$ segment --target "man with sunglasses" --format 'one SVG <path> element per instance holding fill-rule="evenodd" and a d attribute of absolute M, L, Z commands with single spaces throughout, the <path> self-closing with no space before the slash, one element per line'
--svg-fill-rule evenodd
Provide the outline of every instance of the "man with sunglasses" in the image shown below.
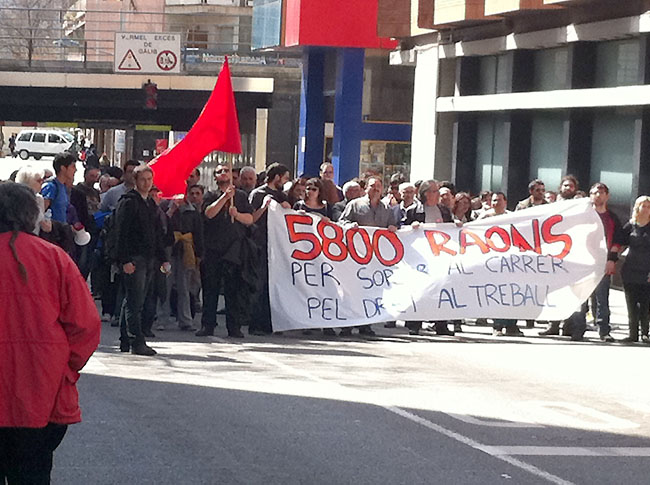
<path fill-rule="evenodd" d="M 246 227 L 253 223 L 253 211 L 249 203 L 245 192 L 236 188 L 232 183 L 231 168 L 226 164 L 220 164 L 215 167 L 214 176 L 218 186 L 217 191 L 206 194 L 203 201 L 205 258 L 201 263 L 201 274 L 203 297 L 202 328 L 194 334 L 199 337 L 213 335 L 216 324 L 218 295 L 222 291 L 225 297 L 226 315 L 226 325 L 229 337 L 242 339 L 241 325 L 245 324 L 248 318 L 248 307 L 249 293 L 246 288 L 241 269 L 245 262 L 246 254 L 242 249 L 245 243 Z"/>

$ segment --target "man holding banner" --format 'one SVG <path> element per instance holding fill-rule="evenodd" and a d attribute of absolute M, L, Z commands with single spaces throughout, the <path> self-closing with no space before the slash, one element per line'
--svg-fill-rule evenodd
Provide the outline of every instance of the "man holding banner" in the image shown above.
<path fill-rule="evenodd" d="M 366 196 L 352 200 L 346 207 L 339 221 L 344 225 L 348 225 L 352 229 L 362 226 L 382 227 L 387 229 L 392 232 L 395 232 L 399 223 L 394 210 L 383 203 L 381 199 L 383 191 L 383 182 L 379 177 L 373 176 L 368 178 L 366 185 L 367 192 Z M 359 334 L 363 335 L 374 336 L 375 334 L 370 325 L 359 326 Z M 351 335 L 352 327 L 346 327 L 341 332 L 341 336 L 347 336 Z"/>
<path fill-rule="evenodd" d="M 538 206 L 498 217 L 468 223 L 461 227 L 451 224 L 421 224 L 417 229 L 409 226 L 399 230 L 361 225 L 374 216 L 380 221 L 382 211 L 368 202 L 377 199 L 381 182 L 370 180 L 370 196 L 352 202 L 343 219 L 348 225 L 344 227 L 309 214 L 300 214 L 283 209 L 279 204 L 271 204 L 268 211 L 269 259 L 274 262 L 269 269 L 269 279 L 273 325 L 275 331 L 359 326 L 399 319 L 404 321 L 447 320 L 468 318 L 565 320 L 588 298 L 602 278 L 608 256 L 602 221 L 588 199 L 579 199 Z"/>
<path fill-rule="evenodd" d="M 251 192 L 250 197 L 250 202 L 253 209 L 253 222 L 257 225 L 254 238 L 260 249 L 261 287 L 259 291 L 258 304 L 254 306 L 256 313 L 251 320 L 248 332 L 253 335 L 265 335 L 273 332 L 269 299 L 268 268 L 268 254 L 267 247 L 268 243 L 267 230 L 267 210 L 272 200 L 286 208 L 290 208 L 286 195 L 282 191 L 283 186 L 290 179 L 289 170 L 284 164 L 274 163 L 267 167 L 266 183 Z"/>

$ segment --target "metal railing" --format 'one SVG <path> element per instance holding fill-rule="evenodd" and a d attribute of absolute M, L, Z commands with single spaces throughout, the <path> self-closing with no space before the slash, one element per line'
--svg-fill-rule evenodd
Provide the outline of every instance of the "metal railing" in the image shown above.
<path fill-rule="evenodd" d="M 0 69 L 40 70 L 65 72 L 83 69 L 95 72 L 112 72 L 116 32 L 163 32 L 176 33 L 181 36 L 181 71 L 185 73 L 198 74 L 209 69 L 216 63 L 221 63 L 227 54 L 232 65 L 251 66 L 269 65 L 281 67 L 300 67 L 300 59 L 296 56 L 271 52 L 255 52 L 251 50 L 252 9 L 235 8 L 232 14 L 210 11 L 210 5 L 202 5 L 199 11 L 195 5 L 177 5 L 164 7 L 162 12 L 145 12 L 127 9 L 131 5 L 127 1 L 102 5 L 115 5 L 115 10 L 89 10 L 84 8 L 16 7 L 0 7 Z M 30 0 L 40 2 L 45 5 L 45 0 Z"/>

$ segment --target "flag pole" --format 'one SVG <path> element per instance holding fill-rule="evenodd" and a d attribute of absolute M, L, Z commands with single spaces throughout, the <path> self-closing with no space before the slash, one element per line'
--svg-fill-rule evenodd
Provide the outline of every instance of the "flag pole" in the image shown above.
<path fill-rule="evenodd" d="M 231 153 L 227 153 L 226 156 L 227 164 L 229 169 L 230 179 L 230 185 L 234 185 L 233 182 L 233 171 L 232 173 L 233 168 L 232 159 L 233 155 Z M 233 194 L 230 199 L 230 206 L 234 206 L 234 191 Z M 235 219 L 234 215 L 231 215 L 231 223 L 233 223 L 234 225 Z"/>

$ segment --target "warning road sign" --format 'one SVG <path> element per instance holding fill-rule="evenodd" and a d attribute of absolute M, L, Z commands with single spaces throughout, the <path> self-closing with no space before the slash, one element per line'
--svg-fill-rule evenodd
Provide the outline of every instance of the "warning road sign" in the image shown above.
<path fill-rule="evenodd" d="M 142 69 L 131 49 L 129 49 L 123 58 L 119 65 L 118 69 L 122 71 L 141 71 Z"/>
<path fill-rule="evenodd" d="M 180 65 L 178 61 L 180 57 L 180 34 L 167 32 L 161 33 L 148 33 L 116 32 L 115 37 L 114 72 L 125 73 L 149 73 L 153 74 L 172 73 L 180 73 Z"/>
<path fill-rule="evenodd" d="M 170 71 L 176 66 L 177 62 L 177 57 L 171 50 L 166 50 L 159 53 L 157 57 L 157 63 L 158 67 L 164 71 Z"/>

